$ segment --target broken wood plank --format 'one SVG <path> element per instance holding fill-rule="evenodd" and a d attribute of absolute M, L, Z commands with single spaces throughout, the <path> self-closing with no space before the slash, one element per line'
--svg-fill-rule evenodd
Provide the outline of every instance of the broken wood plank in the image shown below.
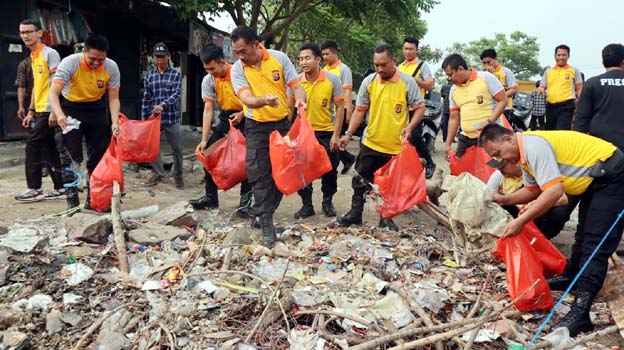
<path fill-rule="evenodd" d="M 437 206 L 428 200 L 418 205 L 418 208 L 443 226 L 450 230 L 452 230 L 449 218 L 446 213 L 445 213 Z"/>

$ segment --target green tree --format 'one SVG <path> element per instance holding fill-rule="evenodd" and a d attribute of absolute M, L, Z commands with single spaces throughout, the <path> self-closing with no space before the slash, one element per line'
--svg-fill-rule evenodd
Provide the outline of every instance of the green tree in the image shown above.
<path fill-rule="evenodd" d="M 257 29 L 261 40 L 272 44 L 273 48 L 288 52 L 292 58 L 297 56 L 296 50 L 301 43 L 309 41 L 320 43 L 325 40 L 335 40 L 341 49 L 341 54 L 345 62 L 351 66 L 355 74 L 362 74 L 367 68 L 372 66 L 372 49 L 378 42 L 388 42 L 399 49 L 405 35 L 421 37 L 426 33 L 426 24 L 420 17 L 420 13 L 430 11 L 436 3 L 436 0 L 381 0 L 373 2 L 366 0 L 353 0 L 349 1 L 335 0 L 233 0 L 229 1 L 209 0 L 179 0 L 170 2 L 181 18 L 193 18 L 200 12 L 214 17 L 220 13 L 226 12 L 232 16 L 236 25 L 246 24 Z"/>
<path fill-rule="evenodd" d="M 512 33 L 508 36 L 501 33 L 496 33 L 494 38 L 481 38 L 466 44 L 457 42 L 445 50 L 447 54 L 457 53 L 463 56 L 469 65 L 476 68 L 481 67 L 480 55 L 484 49 L 493 48 L 497 51 L 499 63 L 511 70 L 519 80 L 527 80 L 542 73 L 543 69 L 539 64 L 537 59 L 539 52 L 539 46 L 537 42 L 537 37 L 530 36 L 521 32 L 517 31 Z"/>

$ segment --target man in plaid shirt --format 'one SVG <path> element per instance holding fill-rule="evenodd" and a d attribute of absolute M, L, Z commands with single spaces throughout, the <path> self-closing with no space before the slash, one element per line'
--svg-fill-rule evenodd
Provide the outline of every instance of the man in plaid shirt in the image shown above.
<path fill-rule="evenodd" d="M 170 56 L 168 48 L 164 43 L 160 42 L 153 47 L 153 57 L 157 66 L 146 74 L 144 80 L 144 94 L 142 102 L 142 116 L 145 120 L 152 114 L 161 116 L 161 130 L 165 134 L 174 154 L 174 166 L 172 171 L 177 189 L 184 189 L 182 162 L 183 164 L 180 128 L 181 117 L 178 103 L 181 95 L 181 74 L 169 66 Z M 161 155 L 157 159 L 152 165 L 154 174 L 145 184 L 152 187 L 162 180 L 165 174 Z"/>
<path fill-rule="evenodd" d="M 542 94 L 538 94 L 536 89 L 531 93 L 530 98 L 531 105 L 532 107 L 531 112 L 530 129 L 535 130 L 542 129 L 545 124 L 546 102 L 546 93 Z M 540 86 L 541 81 L 538 80 L 536 83 L 536 88 Z"/>

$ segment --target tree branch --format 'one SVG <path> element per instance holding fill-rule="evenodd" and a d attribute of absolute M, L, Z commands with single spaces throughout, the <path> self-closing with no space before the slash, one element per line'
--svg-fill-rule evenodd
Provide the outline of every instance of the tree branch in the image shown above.
<path fill-rule="evenodd" d="M 282 23 L 275 28 L 271 30 L 265 32 L 260 35 L 261 40 L 265 40 L 273 37 L 278 33 L 284 30 L 298 17 L 305 11 L 310 8 L 322 2 L 322 0 L 315 2 L 311 6 L 312 0 L 304 0 Z"/>
<path fill-rule="evenodd" d="M 258 23 L 259 16 L 262 4 L 262 0 L 254 0 L 252 6 L 250 22 L 250 27 L 255 28 L 257 27 Z"/>
<path fill-rule="evenodd" d="M 238 19 L 238 21 L 236 21 L 238 25 L 244 25 L 246 21 L 245 22 L 243 5 L 244 1 L 242 0 L 236 0 L 235 3 L 236 14 Z"/>

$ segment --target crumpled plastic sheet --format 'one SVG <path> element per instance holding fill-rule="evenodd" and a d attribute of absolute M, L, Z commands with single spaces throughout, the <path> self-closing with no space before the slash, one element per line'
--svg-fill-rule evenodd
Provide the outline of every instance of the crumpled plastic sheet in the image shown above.
<path fill-rule="evenodd" d="M 347 293 L 330 293 L 329 298 L 335 306 L 336 310 L 347 314 L 359 316 L 371 322 L 375 322 L 378 319 L 387 319 L 392 321 L 398 329 L 404 327 L 413 322 L 415 318 L 408 307 L 400 296 L 392 291 L 388 291 L 384 297 L 378 300 L 365 298 Z M 343 319 L 341 325 L 345 330 L 349 330 L 354 326 L 360 328 L 364 328 L 366 326 L 350 320 Z"/>
<path fill-rule="evenodd" d="M 473 250 L 490 249 L 496 247 L 496 240 L 502 233 L 505 226 L 512 218 L 510 214 L 500 206 L 492 201 L 493 194 L 482 181 L 468 173 L 463 173 L 458 176 L 446 176 L 442 188 L 448 191 L 448 200 L 447 209 L 454 235 L 460 244 L 467 250 Z"/>

